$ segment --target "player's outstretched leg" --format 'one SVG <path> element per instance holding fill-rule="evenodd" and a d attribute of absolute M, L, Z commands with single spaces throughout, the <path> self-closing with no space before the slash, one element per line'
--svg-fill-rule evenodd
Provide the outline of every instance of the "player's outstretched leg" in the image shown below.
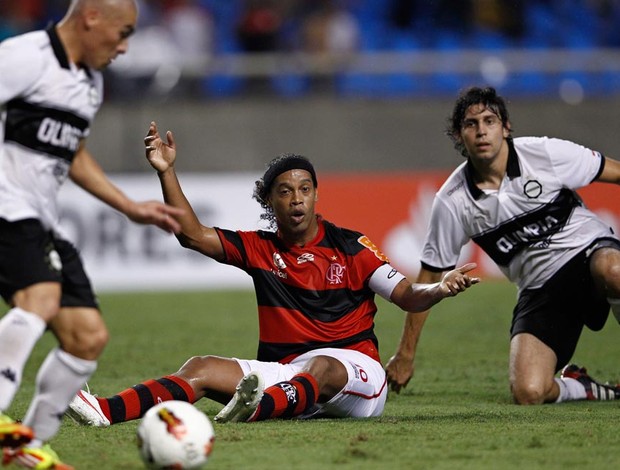
<path fill-rule="evenodd" d="M 91 426 L 104 427 L 114 424 L 141 418 L 147 410 L 159 402 L 173 400 L 186 401 L 192 403 L 196 401 L 194 391 L 188 383 L 178 377 L 170 375 L 154 380 L 149 380 L 129 388 L 110 398 L 102 398 L 91 394 L 87 391 L 80 391 L 72 400 L 66 414 L 78 423 Z"/>

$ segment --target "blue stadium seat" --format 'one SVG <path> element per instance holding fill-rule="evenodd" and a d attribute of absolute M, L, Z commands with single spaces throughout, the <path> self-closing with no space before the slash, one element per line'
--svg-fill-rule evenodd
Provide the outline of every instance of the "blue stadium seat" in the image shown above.
<path fill-rule="evenodd" d="M 475 28 L 472 32 L 469 42 L 473 48 L 488 50 L 498 50 L 505 49 L 511 46 L 510 41 L 507 36 L 493 30 L 482 28 Z"/>
<path fill-rule="evenodd" d="M 307 76 L 303 74 L 291 73 L 281 73 L 271 78 L 271 85 L 276 94 L 280 96 L 290 98 L 299 97 L 303 95 L 308 91 L 309 85 L 309 80 Z"/>
<path fill-rule="evenodd" d="M 452 96 L 464 87 L 474 82 L 471 77 L 465 77 L 458 73 L 440 72 L 432 73 L 429 77 L 429 92 L 435 95 L 443 95 Z M 434 48 L 438 53 L 451 53 L 445 60 L 452 60 L 453 53 L 457 52 L 465 45 L 465 37 L 457 32 L 449 29 L 442 28 L 437 30 L 435 37 Z"/>
<path fill-rule="evenodd" d="M 558 31 L 560 28 L 558 24 L 558 20 L 549 6 L 536 2 L 527 2 L 524 15 L 527 20 L 525 26 L 524 36 L 521 42 L 521 47 L 532 48 L 543 48 L 556 46 L 558 42 Z"/>

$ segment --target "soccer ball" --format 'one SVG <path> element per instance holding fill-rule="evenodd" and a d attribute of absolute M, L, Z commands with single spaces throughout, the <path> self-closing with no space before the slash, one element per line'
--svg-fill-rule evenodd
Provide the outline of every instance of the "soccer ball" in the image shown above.
<path fill-rule="evenodd" d="M 207 461 L 212 450 L 214 439 L 214 430 L 208 416 L 191 404 L 186 402 L 173 400 L 162 402 L 149 409 L 142 419 L 137 430 L 138 445 L 142 459 L 148 469 L 192 469 L 201 468 Z"/>

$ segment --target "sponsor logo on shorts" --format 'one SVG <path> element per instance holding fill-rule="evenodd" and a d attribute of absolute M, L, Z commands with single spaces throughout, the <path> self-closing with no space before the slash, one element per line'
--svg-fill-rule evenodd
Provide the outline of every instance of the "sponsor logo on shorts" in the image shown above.
<path fill-rule="evenodd" d="M 53 270 L 59 272 L 62 270 L 62 263 L 61 258 L 59 254 L 56 250 L 52 248 L 47 254 L 46 261 L 49 267 Z"/>
<path fill-rule="evenodd" d="M 362 381 L 363 382 L 368 382 L 369 379 L 367 374 L 365 370 L 358 365 L 354 363 L 350 363 L 354 371 L 355 378 Z"/>

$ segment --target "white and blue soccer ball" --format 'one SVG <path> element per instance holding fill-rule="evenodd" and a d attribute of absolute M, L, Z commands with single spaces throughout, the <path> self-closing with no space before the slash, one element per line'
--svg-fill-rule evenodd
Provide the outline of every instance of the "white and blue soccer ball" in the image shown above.
<path fill-rule="evenodd" d="M 148 410 L 141 420 L 137 430 L 138 445 L 142 459 L 148 469 L 198 469 L 206 464 L 212 451 L 215 436 L 213 427 L 207 415 L 189 403 L 175 400 L 162 402 Z"/>

